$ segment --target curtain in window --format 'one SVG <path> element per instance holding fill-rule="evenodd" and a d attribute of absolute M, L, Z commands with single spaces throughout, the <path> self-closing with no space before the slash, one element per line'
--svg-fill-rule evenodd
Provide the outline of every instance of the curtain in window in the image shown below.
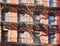
<path fill-rule="evenodd" d="M 54 25 L 54 21 L 55 17 L 51 15 L 49 15 L 49 23 L 50 25 Z"/>
<path fill-rule="evenodd" d="M 54 38 L 55 38 L 54 34 L 49 34 L 49 42 L 50 44 L 54 44 Z"/>
<path fill-rule="evenodd" d="M 54 21 L 54 16 L 49 16 L 49 21 L 52 22 Z"/>

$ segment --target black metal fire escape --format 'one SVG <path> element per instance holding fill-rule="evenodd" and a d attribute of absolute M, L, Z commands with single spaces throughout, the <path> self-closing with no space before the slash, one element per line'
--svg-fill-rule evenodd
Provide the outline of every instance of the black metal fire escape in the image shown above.
<path fill-rule="evenodd" d="M 60 8 L 57 7 L 52 7 L 51 9 L 50 7 L 46 7 L 42 5 L 40 6 L 40 5 L 29 6 L 25 4 L 21 4 L 21 5 L 19 4 L 18 6 L 17 4 L 1 3 L 0 4 L 3 7 L 3 9 L 7 9 L 10 10 L 14 8 L 14 9 L 18 9 L 16 10 L 17 11 L 17 10 L 21 10 L 20 8 L 25 7 L 23 8 L 22 12 L 25 12 L 28 13 L 29 15 L 31 15 L 32 18 L 33 18 L 33 14 L 31 13 L 31 11 L 33 12 L 35 12 L 40 14 L 41 13 L 41 14 L 44 14 L 43 11 L 48 15 L 49 13 L 51 13 L 53 14 L 56 15 L 58 13 L 58 10 L 60 10 Z M 27 23 L 24 23 L 22 25 L 18 21 L 17 23 L 14 23 L 14 22 L 4 22 L 4 21 L 2 21 L 0 22 L 1 23 L 1 30 L 3 30 L 3 24 L 6 28 L 8 28 L 8 29 L 13 29 L 11 28 L 12 26 L 11 25 L 15 26 L 15 28 L 14 28 L 15 30 L 20 30 L 21 28 L 24 28 L 22 30 L 24 30 L 30 33 L 31 36 L 35 40 L 34 36 L 37 36 L 35 35 L 36 32 L 35 31 L 32 32 L 30 29 L 29 26 Z M 41 30 L 44 31 L 48 35 L 49 32 L 51 32 L 54 33 L 54 31 L 53 30 L 56 30 L 58 28 L 54 25 L 52 26 L 41 24 L 39 22 L 38 24 L 33 24 L 33 28 L 35 28 L 33 30 L 39 30 L 37 32 L 40 32 Z M 45 9 L 48 10 L 48 13 L 47 12 L 45 12 Z M 52 31 L 48 31 L 49 30 L 52 29 Z M 9 7 L 13 7 L 9 9 Z M 31 10 L 31 9 L 34 9 L 34 10 Z M 26 8 L 24 9 L 24 8 Z M 46 28 L 48 28 L 46 29 Z M 57 33 L 55 32 L 55 33 Z M 38 7 L 38 8 L 37 8 Z M 0 9 L 1 10 L 1 9 Z M 28 12 L 27 11 L 28 11 Z M 1 13 L 1 12 L 0 12 Z M 1 15 L 1 14 L 0 14 Z M 47 17 L 48 18 L 48 17 Z M 22 25 L 23 25 L 23 26 Z M 38 29 L 37 28 L 38 28 Z M 45 30 L 45 31 L 44 30 Z M 38 38 L 37 39 L 38 39 Z M 40 42 L 39 43 L 40 43 Z"/>

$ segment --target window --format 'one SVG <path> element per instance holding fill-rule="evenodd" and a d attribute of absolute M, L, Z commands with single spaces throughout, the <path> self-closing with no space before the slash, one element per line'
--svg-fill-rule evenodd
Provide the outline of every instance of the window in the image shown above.
<path fill-rule="evenodd" d="M 49 15 L 49 23 L 50 25 L 54 25 L 55 16 L 51 15 Z"/>
<path fill-rule="evenodd" d="M 24 16 L 24 14 L 23 13 L 19 13 L 18 18 L 19 16 L 19 22 L 24 22 L 25 21 Z"/>
<path fill-rule="evenodd" d="M 33 33 L 34 37 L 34 43 L 37 45 L 41 43 L 40 40 L 39 33 Z"/>
<path fill-rule="evenodd" d="M 18 36 L 19 42 L 24 43 L 25 43 L 25 41 L 24 32 L 18 32 Z"/>
<path fill-rule="evenodd" d="M 3 0 L 3 2 L 7 3 L 9 1 L 7 0 Z"/>
<path fill-rule="evenodd" d="M 56 0 L 49 0 L 49 6 L 52 7 L 56 7 Z"/>
<path fill-rule="evenodd" d="M 36 5 L 40 4 L 40 0 L 34 0 L 34 2 Z"/>
<path fill-rule="evenodd" d="M 40 18 L 39 15 L 35 14 L 34 17 L 33 21 L 35 22 L 33 23 L 37 23 L 40 22 Z"/>
<path fill-rule="evenodd" d="M 25 3 L 26 0 L 19 0 L 19 3 Z"/>
<path fill-rule="evenodd" d="M 2 14 L 3 14 L 2 17 L 2 21 L 9 21 L 9 18 L 8 11 L 3 11 Z"/>
<path fill-rule="evenodd" d="M 7 42 L 8 40 L 8 31 L 3 31 L 2 34 L 2 41 L 3 41 Z"/>
<path fill-rule="evenodd" d="M 54 34 L 49 34 L 49 42 L 50 44 L 54 44 L 54 38 L 55 38 Z"/>

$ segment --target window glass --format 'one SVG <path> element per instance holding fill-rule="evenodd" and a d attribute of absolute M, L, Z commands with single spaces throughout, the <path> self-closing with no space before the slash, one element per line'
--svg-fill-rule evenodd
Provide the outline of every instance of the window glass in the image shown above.
<path fill-rule="evenodd" d="M 36 23 L 40 22 L 40 18 L 39 15 L 34 15 L 34 23 Z"/>
<path fill-rule="evenodd" d="M 50 44 L 54 44 L 54 38 L 55 38 L 54 34 L 49 34 L 49 40 Z"/>
<path fill-rule="evenodd" d="M 3 0 L 3 2 L 7 2 L 7 0 Z"/>
<path fill-rule="evenodd" d="M 49 16 L 49 21 L 52 22 L 53 22 L 55 17 L 50 15 Z"/>
<path fill-rule="evenodd" d="M 49 0 L 49 3 L 50 7 L 53 7 L 53 0 Z"/>
<path fill-rule="evenodd" d="M 54 25 L 54 23 L 55 17 L 53 15 L 49 15 L 49 23 L 50 25 Z"/>
<path fill-rule="evenodd" d="M 19 32 L 18 36 L 19 38 L 19 42 L 24 43 L 25 43 L 25 39 L 24 34 L 25 33 Z"/>
<path fill-rule="evenodd" d="M 19 0 L 19 3 L 25 3 L 26 0 Z"/>
<path fill-rule="evenodd" d="M 22 38 L 24 38 L 24 33 L 19 33 L 19 37 Z"/>
<path fill-rule="evenodd" d="M 4 3 L 8 3 L 10 1 L 8 0 L 3 0 Z"/>
<path fill-rule="evenodd" d="M 2 34 L 2 40 L 6 42 L 7 42 L 8 38 L 8 31 L 3 31 Z"/>
<path fill-rule="evenodd" d="M 40 4 L 40 0 L 34 0 L 34 2 L 36 5 Z"/>
<path fill-rule="evenodd" d="M 25 21 L 24 18 L 25 20 L 24 15 L 23 13 L 19 13 L 19 22 L 24 22 Z"/>
<path fill-rule="evenodd" d="M 3 11 L 3 16 L 2 20 L 5 21 L 9 21 L 9 16 L 7 11 Z"/>

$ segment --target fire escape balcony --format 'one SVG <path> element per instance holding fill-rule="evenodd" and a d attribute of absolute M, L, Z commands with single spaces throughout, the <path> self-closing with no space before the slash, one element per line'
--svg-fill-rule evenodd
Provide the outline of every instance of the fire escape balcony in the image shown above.
<path fill-rule="evenodd" d="M 41 5 L 36 5 L 32 3 L 26 3 L 22 4 L 21 2 L 21 4 L 17 4 L 5 3 L 0 2 L 0 5 L 2 5 L 2 9 L 7 9 L 11 11 L 18 11 L 18 10 L 31 15 L 32 16 L 33 16 L 31 12 L 35 12 L 41 14 L 41 13 L 44 14 L 42 13 L 43 11 L 47 14 L 50 14 L 45 12 L 47 11 L 43 10 L 45 9 L 49 12 L 54 13 L 52 14 L 56 14 L 58 11 L 59 9 L 60 11 L 60 8 L 58 7 L 48 7 Z"/>
<path fill-rule="evenodd" d="M 32 29 L 35 31 L 44 31 L 46 34 L 48 30 L 50 30 L 49 33 L 53 33 L 56 32 L 58 25 L 49 25 L 39 24 L 41 23 L 37 24 L 29 24 L 22 22 L 24 23 L 19 22 L 21 23 L 17 22 L 5 22 L 1 21 L 0 24 L 1 25 L 2 24 L 4 28 L 10 29 L 13 30 L 17 30 L 18 29 L 19 30 L 28 31 L 27 28 L 26 24 L 27 26 L 28 24 L 29 29 Z M 15 11 L 19 11 L 17 10 L 30 14 L 33 18 L 33 16 L 30 12 L 36 12 L 40 14 L 40 13 L 44 14 L 41 12 L 45 10 L 44 9 L 48 10 L 50 12 L 55 14 L 56 13 L 57 13 L 58 10 L 60 10 L 60 8 L 56 7 L 50 7 L 52 8 L 48 7 L 45 7 L 41 5 L 42 6 L 38 5 L 34 5 L 30 6 L 32 5 L 29 6 L 29 4 L 26 8 L 26 4 L 15 4 L 5 3 L 1 3 L 0 1 L 0 3 L 2 7 L 2 9 L 7 9 L 11 11 L 11 10 L 17 12 Z M 28 6 L 29 10 L 27 8 Z M 27 10 L 26 11 L 26 9 L 27 9 Z M 32 10 L 32 9 L 33 9 L 34 10 Z M 55 11 L 56 12 L 54 12 L 54 11 Z M 49 14 L 49 13 L 48 12 L 48 14 Z M 30 31 L 31 30 L 29 30 L 29 31 Z M 31 11 L 30 11 L 30 10 L 31 10 Z"/>

